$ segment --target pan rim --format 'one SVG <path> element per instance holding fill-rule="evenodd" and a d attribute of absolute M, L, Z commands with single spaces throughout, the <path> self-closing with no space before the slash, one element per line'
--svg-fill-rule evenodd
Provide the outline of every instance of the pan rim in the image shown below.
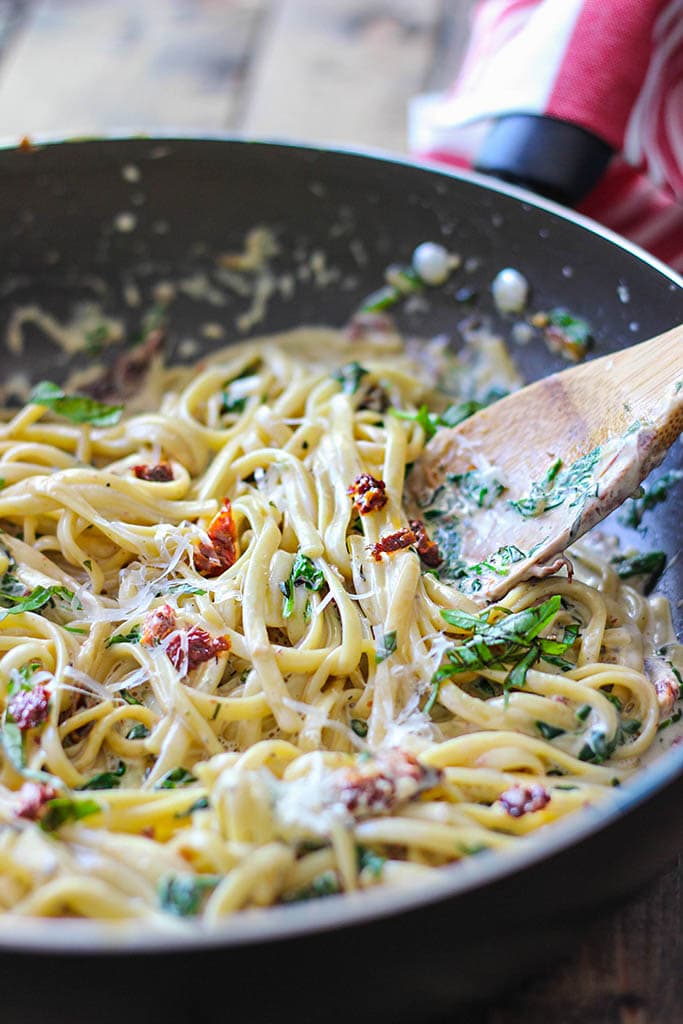
<path fill-rule="evenodd" d="M 572 847 L 609 826 L 651 798 L 683 774 L 683 746 L 669 749 L 600 804 L 555 824 L 544 834 L 533 837 L 520 849 L 500 855 L 493 853 L 442 868 L 434 879 L 404 890 L 381 887 L 296 906 L 266 908 L 234 915 L 210 931 L 189 925 L 148 926 L 137 920 L 118 925 L 90 921 L 7 917 L 0 927 L 0 953 L 30 952 L 55 955 L 126 955 L 134 951 L 159 954 L 245 946 L 257 943 L 275 943 L 301 936 L 338 930 L 393 917 L 445 900 L 449 900 L 510 877 Z M 325 146 L 276 137 L 258 138 L 226 132 L 180 132 L 146 133 L 112 132 L 95 138 L 65 137 L 57 133 L 36 135 L 29 140 L 32 148 L 130 143 L 171 145 L 189 142 L 228 143 L 351 157 L 410 168 L 433 175 L 465 181 L 485 191 L 502 194 L 596 235 L 651 267 L 679 288 L 683 288 L 683 277 L 643 249 L 587 217 L 519 187 L 473 172 L 364 147 Z M 15 152 L 27 156 L 17 139 L 0 138 L 0 155 Z"/>

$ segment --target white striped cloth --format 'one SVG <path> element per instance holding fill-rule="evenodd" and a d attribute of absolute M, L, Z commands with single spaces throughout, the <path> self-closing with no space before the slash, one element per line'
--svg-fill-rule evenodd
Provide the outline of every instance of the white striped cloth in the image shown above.
<path fill-rule="evenodd" d="M 468 54 L 451 88 L 444 93 L 418 97 L 411 104 L 409 123 L 410 149 L 424 158 L 461 166 L 471 165 L 493 119 L 512 113 L 545 115 L 579 125 L 607 142 L 615 152 L 602 179 L 578 208 L 653 252 L 683 272 L 683 0 L 484 0 L 476 7 Z"/>

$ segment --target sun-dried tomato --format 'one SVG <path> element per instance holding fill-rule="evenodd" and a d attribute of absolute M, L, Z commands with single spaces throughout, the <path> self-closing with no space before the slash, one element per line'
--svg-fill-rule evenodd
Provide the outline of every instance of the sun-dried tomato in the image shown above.
<path fill-rule="evenodd" d="M 437 544 L 429 538 L 424 523 L 418 519 L 410 519 L 410 526 L 416 537 L 416 548 L 417 552 L 424 564 L 432 568 L 436 568 L 441 563 L 442 558 Z"/>
<path fill-rule="evenodd" d="M 165 604 L 150 612 L 145 618 L 141 638 L 141 643 L 147 646 L 156 646 L 176 628 L 176 619 L 174 610 L 170 605 Z"/>
<path fill-rule="evenodd" d="M 382 554 L 395 552 L 399 550 L 407 548 L 416 543 L 417 539 L 416 535 L 412 529 L 404 527 L 395 532 L 382 537 L 372 546 L 371 551 L 373 558 L 377 561 L 381 561 Z"/>
<path fill-rule="evenodd" d="M 7 711 L 21 731 L 25 731 L 40 725 L 46 720 L 49 708 L 49 694 L 45 687 L 39 684 L 28 690 L 21 690 L 11 698 L 8 704 Z"/>
<path fill-rule="evenodd" d="M 20 818 L 34 821 L 38 819 L 45 804 L 59 795 L 58 791 L 51 785 L 46 783 L 25 782 L 18 792 L 19 803 L 15 810 L 15 815 Z"/>
<path fill-rule="evenodd" d="M 184 670 L 189 673 L 198 665 L 207 661 L 230 649 L 230 639 L 225 636 L 214 637 L 200 627 L 193 626 L 184 634 L 178 631 L 170 638 L 166 647 L 166 654 L 177 671 Z"/>
<path fill-rule="evenodd" d="M 357 511 L 362 515 L 379 510 L 384 507 L 388 499 L 386 492 L 386 486 L 383 480 L 379 480 L 366 473 L 359 475 L 353 483 L 348 487 L 347 492 L 352 500 Z"/>
<path fill-rule="evenodd" d="M 391 749 L 351 768 L 343 769 L 338 773 L 337 798 L 355 818 L 389 813 L 398 805 L 412 799 L 424 791 L 437 785 L 441 778 L 440 770 L 422 765 L 412 754 L 396 749 Z"/>
<path fill-rule="evenodd" d="M 200 540 L 194 551 L 194 567 L 203 577 L 212 578 L 220 575 L 232 566 L 238 558 L 237 531 L 232 512 L 231 504 L 229 498 L 224 498 L 222 509 L 213 519 L 207 531 L 208 540 Z"/>
<path fill-rule="evenodd" d="M 542 810 L 550 801 L 550 796 L 542 785 L 534 783 L 529 786 L 514 785 L 500 795 L 500 800 L 508 814 L 514 818 L 519 818 L 528 813 Z"/>
<path fill-rule="evenodd" d="M 172 467 L 168 462 L 161 462 L 156 464 L 139 464 L 132 467 L 134 475 L 139 479 L 154 482 L 168 482 L 174 480 L 174 475 Z"/>

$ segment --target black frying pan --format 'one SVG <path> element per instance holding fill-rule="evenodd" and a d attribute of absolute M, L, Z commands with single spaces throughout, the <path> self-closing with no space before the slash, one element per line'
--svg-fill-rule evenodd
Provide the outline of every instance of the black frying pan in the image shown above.
<path fill-rule="evenodd" d="M 416 244 L 439 239 L 471 260 L 445 288 L 430 293 L 430 309 L 401 319 L 404 329 L 424 337 L 446 331 L 456 341 L 464 311 L 453 295 L 464 286 L 476 294 L 476 310 L 489 315 L 505 333 L 511 325 L 497 321 L 488 290 L 493 277 L 503 266 L 516 266 L 532 283 L 534 308 L 567 307 L 591 321 L 598 355 L 653 335 L 683 320 L 683 286 L 670 271 L 597 227 L 521 192 L 476 179 L 348 153 L 231 141 L 158 141 L 139 139 L 52 145 L 29 151 L 0 151 L 0 337 L 15 307 L 34 301 L 63 319 L 77 301 L 94 298 L 136 330 L 141 316 L 122 301 L 125 288 L 135 281 L 146 305 L 157 280 L 214 274 L 216 253 L 240 249 L 246 230 L 260 223 L 273 228 L 281 248 L 277 263 L 283 272 L 317 249 L 324 253 L 334 279 L 297 282 L 293 297 L 272 296 L 258 333 L 306 323 L 343 324 L 365 295 L 381 283 L 386 263 L 408 260 Z M 400 892 L 383 890 L 235 917 L 219 933 L 192 939 L 129 933 L 125 940 L 97 940 L 73 923 L 22 922 L 0 938 L 0 1017 L 4 1024 L 65 1021 L 128 1024 L 227 1019 L 238 1021 L 428 1021 L 538 970 L 578 939 L 596 908 L 616 902 L 666 865 L 683 844 L 683 747 L 677 748 L 627 786 L 615 791 L 610 806 L 586 811 L 510 856 L 476 859 L 440 871 L 431 888 Z M 223 306 L 183 296 L 172 307 L 168 357 L 205 321 L 231 323 L 247 302 L 234 296 Z M 71 365 L 29 330 L 23 357 L 3 353 L 3 380 L 19 369 L 36 378 L 65 376 Z M 680 546 L 680 516 L 675 499 L 650 513 L 644 544 L 675 554 Z M 524 374 L 531 379 L 563 367 L 538 343 L 514 350 Z M 681 563 L 675 561 L 662 582 L 680 624 Z M 117 214 L 133 212 L 136 228 L 125 233 Z"/>

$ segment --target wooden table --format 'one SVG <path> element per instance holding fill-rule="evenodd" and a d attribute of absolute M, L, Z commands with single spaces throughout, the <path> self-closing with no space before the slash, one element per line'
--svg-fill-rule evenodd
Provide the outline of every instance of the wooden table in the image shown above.
<path fill-rule="evenodd" d="M 90 135 L 110 131 L 232 130 L 257 135 L 405 150 L 406 104 L 414 94 L 444 86 L 452 77 L 465 45 L 470 0 L 41 0 L 0 0 L 0 137 L 42 133 Z M 632 903 L 587 930 L 584 942 L 559 969 L 500 1001 L 467 1015 L 467 1024 L 679 1024 L 683 1021 L 683 944 L 681 940 L 681 862 Z M 633 856 L 637 858 L 638 836 L 633 837 Z"/>

